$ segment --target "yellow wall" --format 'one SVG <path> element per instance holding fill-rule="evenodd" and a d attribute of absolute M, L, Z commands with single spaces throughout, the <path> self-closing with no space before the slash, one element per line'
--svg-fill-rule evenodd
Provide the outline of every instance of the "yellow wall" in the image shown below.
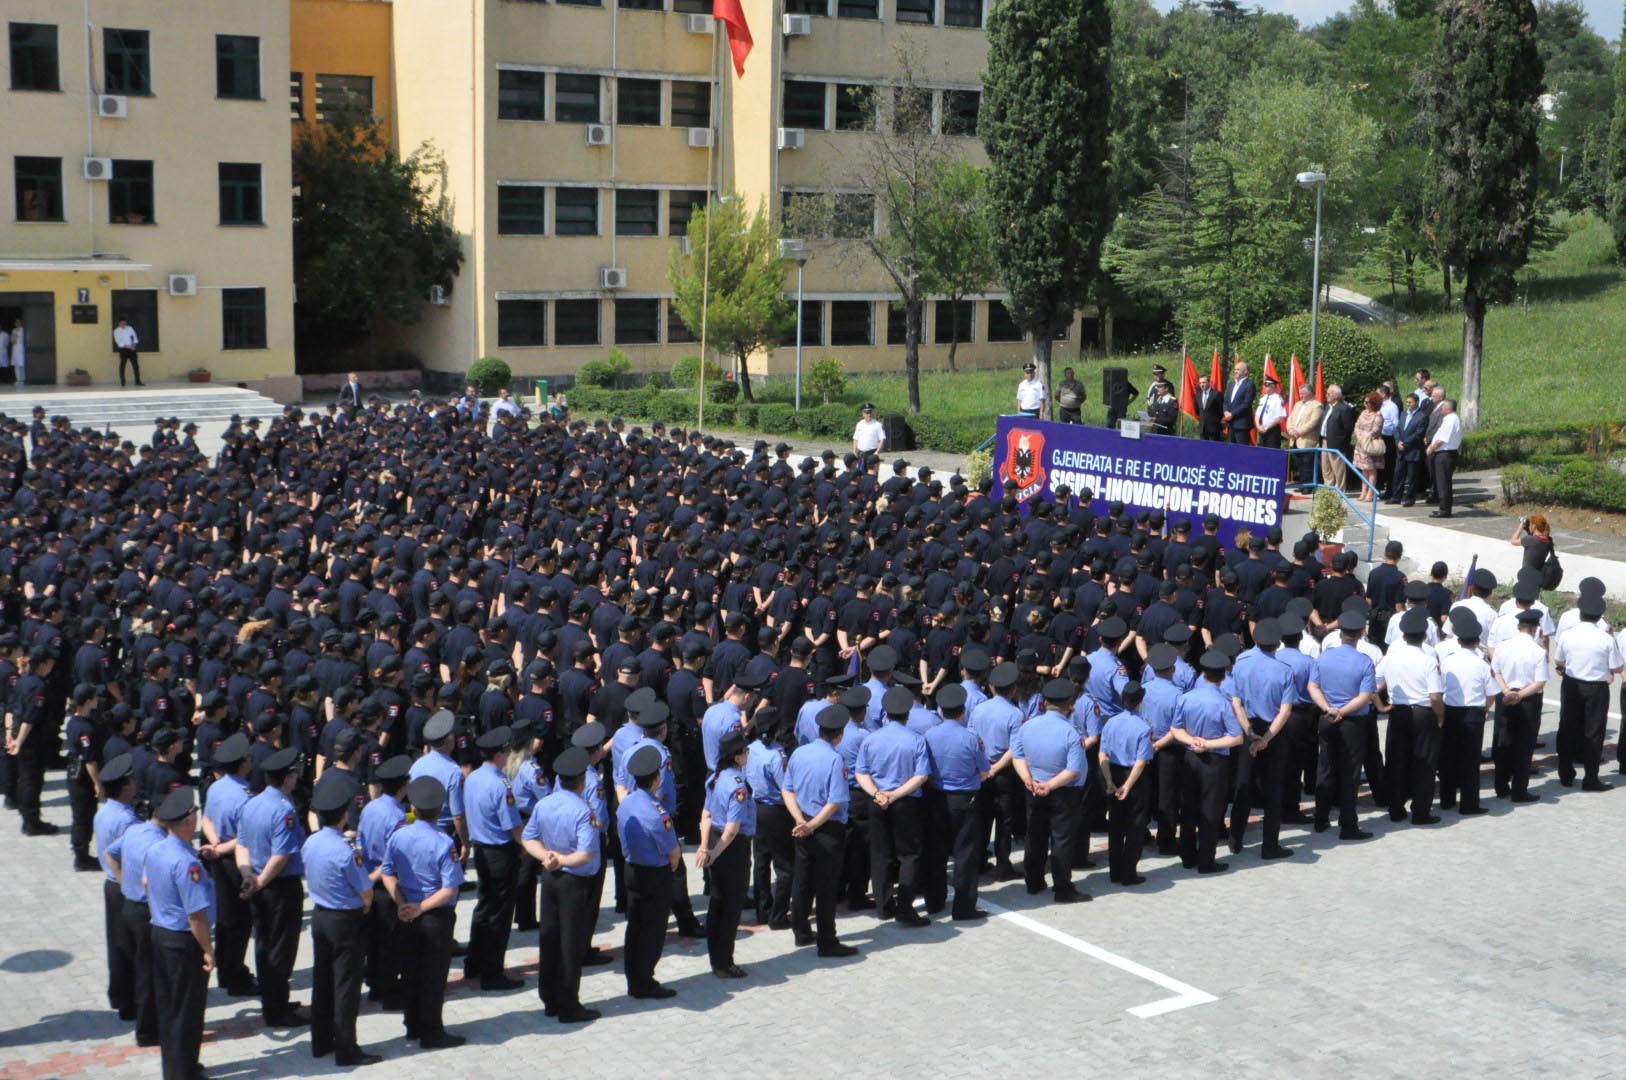
<path fill-rule="evenodd" d="M 303 114 L 306 122 L 315 122 L 315 82 L 319 73 L 373 77 L 375 115 L 391 138 L 395 138 L 394 79 L 391 20 L 392 6 L 389 0 L 289 0 L 291 19 L 290 69 L 303 75 Z"/>

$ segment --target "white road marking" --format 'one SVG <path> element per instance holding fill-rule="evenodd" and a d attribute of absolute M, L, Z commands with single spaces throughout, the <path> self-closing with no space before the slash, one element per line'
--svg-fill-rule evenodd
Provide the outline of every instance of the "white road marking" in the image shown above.
<path fill-rule="evenodd" d="M 1182 1009 L 1216 1001 L 1217 997 L 1159 972 L 997 904 L 984 900 L 981 905 L 995 916 L 1170 991 L 1174 996 L 1130 1008 L 1127 1012 L 1141 1019 L 1147 1019 Z"/>

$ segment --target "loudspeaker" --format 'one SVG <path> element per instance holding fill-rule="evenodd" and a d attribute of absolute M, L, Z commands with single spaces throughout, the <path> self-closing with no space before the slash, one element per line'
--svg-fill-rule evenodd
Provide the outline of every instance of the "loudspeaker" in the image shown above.
<path fill-rule="evenodd" d="M 886 451 L 911 451 L 915 449 L 914 433 L 903 416 L 886 416 L 881 418 L 885 439 Z"/>
<path fill-rule="evenodd" d="M 1103 402 L 1107 408 L 1122 413 L 1128 409 L 1128 373 L 1125 367 L 1108 367 L 1103 369 Z"/>

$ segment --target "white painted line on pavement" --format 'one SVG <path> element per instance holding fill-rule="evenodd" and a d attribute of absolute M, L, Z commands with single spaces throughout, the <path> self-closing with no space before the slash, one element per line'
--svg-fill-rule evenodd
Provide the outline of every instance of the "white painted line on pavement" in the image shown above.
<path fill-rule="evenodd" d="M 1172 992 L 1174 996 L 1125 1010 L 1140 1019 L 1147 1019 L 1182 1009 L 1216 1001 L 1217 997 L 1166 975 L 1049 926 L 1027 916 L 983 899 L 982 906 L 995 916 Z"/>

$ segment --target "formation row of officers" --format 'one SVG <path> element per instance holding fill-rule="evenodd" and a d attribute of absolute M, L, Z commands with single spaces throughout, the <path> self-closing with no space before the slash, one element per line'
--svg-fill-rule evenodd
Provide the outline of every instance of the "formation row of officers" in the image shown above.
<path fill-rule="evenodd" d="M 1088 900 L 1073 871 L 1090 867 L 1090 828 L 1106 805 L 1110 881 L 1133 887 L 1147 839 L 1202 875 L 1223 872 L 1219 844 L 1241 853 L 1255 808 L 1263 815 L 1262 859 L 1285 859 L 1284 821 L 1330 828 L 1335 810 L 1341 839 L 1366 840 L 1355 809 L 1361 771 L 1394 820 L 1433 824 L 1436 775 L 1441 806 L 1478 815 L 1484 724 L 1496 710 L 1496 792 L 1525 803 L 1549 660 L 1538 635 L 1546 615 L 1526 601 L 1515 616 L 1518 632 L 1486 656 L 1474 608 L 1454 607 L 1444 636 L 1421 604 L 1398 616 L 1399 639 L 1381 653 L 1365 641 L 1366 615 L 1347 610 L 1319 645 L 1296 613 L 1257 621 L 1249 650 L 1232 638 L 1204 651 L 1194 671 L 1171 643 L 1152 644 L 1141 677 L 1084 666 L 1082 682 L 1056 677 L 1021 701 L 1022 669 L 970 648 L 961 657 L 965 680 L 943 684 L 929 701 L 883 645 L 868 658 L 869 682 L 838 673 L 793 718 L 762 702 L 762 676 L 742 672 L 701 722 L 707 777 L 696 863 L 710 898 L 704 929 L 713 974 L 737 980 L 733 941 L 749 897 L 760 920 L 829 958 L 857 952 L 836 937 L 836 906 L 873 907 L 902 927 L 920 927 L 946 908 L 956 921 L 985 919 L 977 894 L 992 842 L 994 878 L 1014 879 L 1013 841 L 1025 835 L 1025 888 L 1067 904 Z M 196 1079 L 207 980 L 214 971 L 229 994 L 259 995 L 268 1027 L 311 1026 L 311 1052 L 350 1066 L 380 1060 L 355 1038 L 362 988 L 403 1014 L 407 1037 L 429 1050 L 463 1043 L 442 1022 L 465 859 L 471 854 L 479 884 L 463 974 L 488 992 L 520 988 L 504 964 L 514 919 L 538 925 L 543 1012 L 569 1025 L 598 1017 L 580 998 L 582 968 L 611 961 L 592 945 L 615 828 L 627 900 L 623 961 L 628 994 L 644 1000 L 675 996 L 654 977 L 674 904 L 694 924 L 679 837 L 666 705 L 645 689 L 626 697 L 627 721 L 613 735 L 589 721 L 545 770 L 536 760 L 540 734 L 520 722 L 477 737 L 478 765 L 458 764 L 456 719 L 443 710 L 424 724 L 422 756 L 388 758 L 357 781 L 357 739 L 338 745 L 301 815 L 292 798 L 306 772 L 294 747 L 263 757 L 264 791 L 249 793 L 250 741 L 238 733 L 217 746 L 201 824 L 191 787 L 173 789 L 145 822 L 133 813 L 131 756 L 113 758 L 100 774 L 107 799 L 94 821 L 105 892 L 110 1002 L 144 1045 L 161 1044 L 165 1077 Z M 1567 689 L 1558 738 L 1560 781 L 1599 791 L 1603 727 L 1588 687 L 1607 686 L 1623 667 L 1594 593 L 1558 645 Z M 315 967 L 310 1011 L 288 996 L 307 893 Z M 1387 764 L 1370 772 L 1378 715 L 1387 715 Z M 1115 615 L 1097 627 L 1109 657 L 1128 631 Z M 1314 814 L 1301 813 L 1299 783 L 1313 772 Z"/>

